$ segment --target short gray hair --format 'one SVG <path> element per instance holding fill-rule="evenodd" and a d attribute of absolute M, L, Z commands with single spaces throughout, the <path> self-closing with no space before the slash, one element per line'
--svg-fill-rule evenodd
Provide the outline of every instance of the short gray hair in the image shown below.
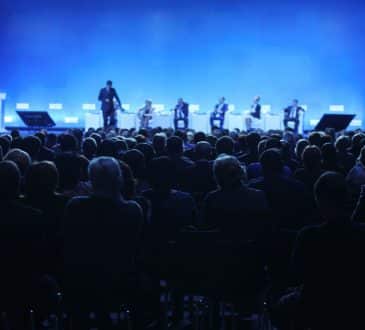
<path fill-rule="evenodd" d="M 240 163 L 236 157 L 228 155 L 222 155 L 214 161 L 213 172 L 214 170 L 214 175 L 218 185 L 222 188 L 227 188 L 235 186 L 247 178 L 246 174 L 246 170 L 244 166 Z"/>
<path fill-rule="evenodd" d="M 95 192 L 106 193 L 114 193 L 121 189 L 123 181 L 122 178 L 122 172 L 120 166 L 118 162 L 115 158 L 111 157 L 97 157 L 91 161 L 88 168 L 89 178 Z"/>

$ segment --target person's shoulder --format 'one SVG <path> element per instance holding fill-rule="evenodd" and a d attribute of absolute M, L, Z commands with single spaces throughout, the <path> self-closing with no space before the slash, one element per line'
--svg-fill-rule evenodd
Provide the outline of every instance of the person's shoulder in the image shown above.
<path fill-rule="evenodd" d="M 77 196 L 68 200 L 66 207 L 67 209 L 71 209 L 88 203 L 91 201 L 91 197 L 87 196 Z"/>

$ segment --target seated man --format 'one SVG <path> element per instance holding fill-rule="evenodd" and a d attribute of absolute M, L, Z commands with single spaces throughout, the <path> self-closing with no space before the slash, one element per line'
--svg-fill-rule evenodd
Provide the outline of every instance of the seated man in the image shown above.
<path fill-rule="evenodd" d="M 139 247 L 143 218 L 142 211 L 139 205 L 132 201 L 126 201 L 122 196 L 123 178 L 120 166 L 114 158 L 108 157 L 100 157 L 94 159 L 89 166 L 89 176 L 93 190 L 93 195 L 85 197 L 76 197 L 72 199 L 66 208 L 64 224 L 64 266 L 65 272 L 64 281 L 65 291 L 68 295 L 69 301 L 75 309 L 92 308 L 83 311 L 95 310 L 120 303 L 130 303 L 134 296 L 135 292 L 137 276 L 136 255 Z M 78 317 L 81 313 L 76 313 Z"/>
<path fill-rule="evenodd" d="M 362 303 L 365 291 L 364 279 L 363 254 L 365 243 L 364 226 L 351 222 L 347 211 L 348 193 L 345 179 L 341 174 L 333 172 L 326 172 L 317 181 L 314 188 L 315 199 L 324 222 L 320 225 L 305 228 L 299 232 L 293 255 L 293 263 L 298 289 L 281 299 L 278 306 L 279 318 L 283 323 L 279 329 L 293 329 L 293 322 L 296 329 L 361 329 L 365 326 L 362 314 Z"/>
<path fill-rule="evenodd" d="M 215 106 L 213 111 L 210 116 L 210 123 L 212 131 L 214 127 L 218 127 L 219 129 L 223 129 L 224 122 L 225 118 L 225 114 L 228 110 L 228 104 L 224 101 L 226 101 L 225 97 L 221 97 L 218 102 Z M 218 123 L 218 125 L 215 124 Z"/>
<path fill-rule="evenodd" d="M 206 198 L 204 204 L 204 222 L 209 225 L 218 226 L 223 233 L 227 233 L 230 237 L 238 235 L 241 239 L 243 238 L 251 240 L 256 239 L 258 234 L 263 232 L 265 216 L 268 209 L 268 203 L 264 192 L 247 187 L 245 183 L 246 179 L 246 173 L 244 168 L 235 157 L 224 155 L 215 160 L 213 169 L 216 180 L 219 187 L 218 189 L 209 193 Z"/>
<path fill-rule="evenodd" d="M 285 130 L 289 129 L 288 123 L 290 123 L 290 122 L 294 123 L 294 128 L 291 129 L 296 133 L 298 133 L 299 121 L 299 116 L 301 111 L 304 112 L 305 110 L 301 107 L 298 104 L 298 100 L 294 98 L 292 105 L 291 105 L 284 109 L 284 126 Z"/>
<path fill-rule="evenodd" d="M 261 99 L 260 96 L 256 96 L 253 101 L 253 103 L 251 106 L 251 111 L 247 111 L 245 119 L 246 129 L 248 132 L 251 131 L 255 123 L 256 124 L 261 118 L 261 107 L 260 103 Z"/>

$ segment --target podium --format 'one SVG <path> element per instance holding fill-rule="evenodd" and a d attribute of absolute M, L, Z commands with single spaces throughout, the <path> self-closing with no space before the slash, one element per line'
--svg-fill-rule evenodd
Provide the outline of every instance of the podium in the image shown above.
<path fill-rule="evenodd" d="M 47 111 L 16 111 L 18 115 L 26 126 L 28 127 L 26 128 L 37 129 L 41 129 L 53 127 L 56 125 L 55 123 Z"/>

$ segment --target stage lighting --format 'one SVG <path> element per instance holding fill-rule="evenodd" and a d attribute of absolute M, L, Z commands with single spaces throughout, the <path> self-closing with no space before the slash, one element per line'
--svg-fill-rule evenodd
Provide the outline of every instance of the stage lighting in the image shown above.
<path fill-rule="evenodd" d="M 345 110 L 345 109 L 344 105 L 330 105 L 329 107 L 329 111 L 334 112 L 344 112 Z"/>
<path fill-rule="evenodd" d="M 355 119 L 351 121 L 350 126 L 361 127 L 362 125 L 362 120 L 358 119 Z"/>
<path fill-rule="evenodd" d="M 14 121 L 14 118 L 11 116 L 4 116 L 4 122 L 6 123 L 10 123 Z"/>
<path fill-rule="evenodd" d="M 16 109 L 19 110 L 28 110 L 30 107 L 29 103 L 16 103 Z"/>
<path fill-rule="evenodd" d="M 0 100 L 5 100 L 7 95 L 6 93 L 0 93 Z"/>
<path fill-rule="evenodd" d="M 269 105 L 265 104 L 267 105 L 262 105 L 262 108 L 261 109 L 263 114 L 265 114 L 270 113 L 271 109 L 271 105 Z"/>
<path fill-rule="evenodd" d="M 155 110 L 156 112 L 160 112 L 164 111 L 165 107 L 165 105 L 163 104 L 152 104 L 152 106 Z"/>
<path fill-rule="evenodd" d="M 319 120 L 317 119 L 310 119 L 310 121 L 309 121 L 311 126 L 316 126 L 318 124 Z"/>
<path fill-rule="evenodd" d="M 59 103 L 50 103 L 49 106 L 49 110 L 62 110 L 63 108 L 63 104 Z"/>
<path fill-rule="evenodd" d="M 85 110 L 96 110 L 96 104 L 90 103 L 84 103 L 86 104 L 82 104 L 82 109 Z"/>
<path fill-rule="evenodd" d="M 79 122 L 79 118 L 77 117 L 64 117 L 64 122 L 67 124 L 75 124 Z"/>
<path fill-rule="evenodd" d="M 200 105 L 198 104 L 190 104 L 189 107 L 189 112 L 194 113 L 199 111 L 200 109 Z"/>
<path fill-rule="evenodd" d="M 235 105 L 233 104 L 229 104 L 228 107 L 228 111 L 233 112 L 235 111 Z"/>

